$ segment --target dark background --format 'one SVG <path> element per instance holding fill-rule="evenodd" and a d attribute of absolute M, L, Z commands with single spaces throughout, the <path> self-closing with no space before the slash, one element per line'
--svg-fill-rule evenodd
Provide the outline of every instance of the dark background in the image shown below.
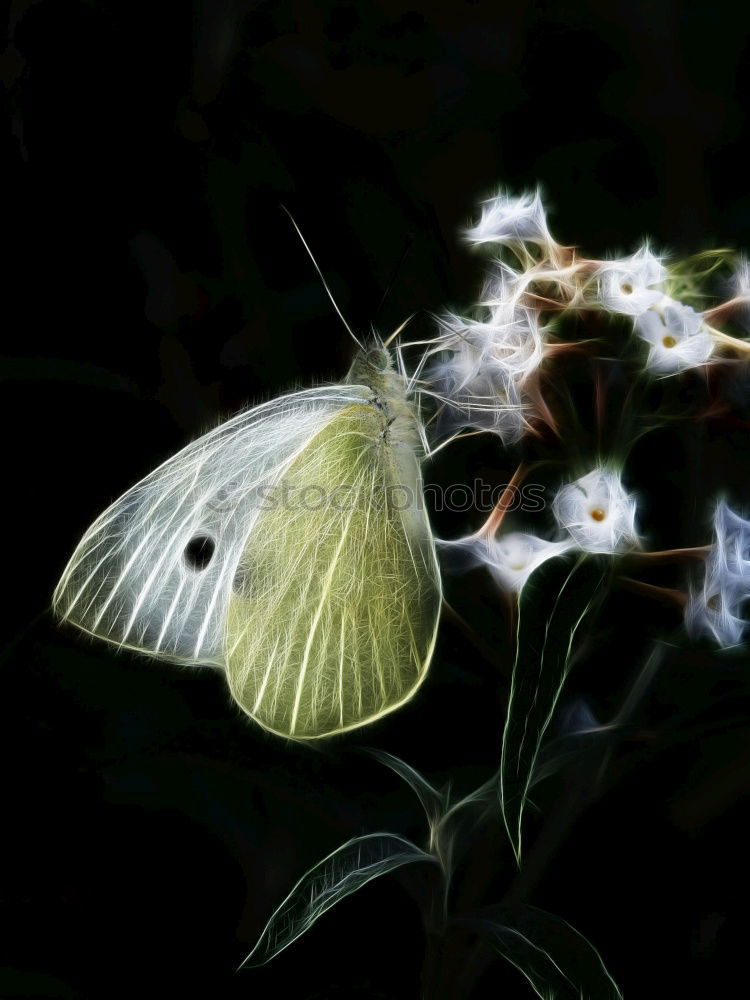
<path fill-rule="evenodd" d="M 82 531 L 113 498 L 221 416 L 294 385 L 344 374 L 352 349 L 281 206 L 293 211 L 352 326 L 389 332 L 414 311 L 414 332 L 430 333 L 429 311 L 469 305 L 482 273 L 456 236 L 478 200 L 501 182 L 517 191 L 542 183 L 556 235 L 593 255 L 634 249 L 645 234 L 678 253 L 750 244 L 744 73 L 749 15 L 722 3 L 510 4 L 293 3 L 18 0 L 11 5 L 8 45 L 0 57 L 8 114 L 3 155 L 3 363 L 5 624 L 0 713 L 2 832 L 0 997 L 232 996 L 417 997 L 424 941 L 413 897 L 430 886 L 418 875 L 376 881 L 327 917 L 265 970 L 233 974 L 275 905 L 305 868 L 352 834 L 383 829 L 423 838 L 419 809 L 395 778 L 358 751 L 369 744 L 398 754 L 436 780 L 466 791 L 488 775 L 496 758 L 510 660 L 501 604 L 481 572 L 449 584 L 449 595 L 482 640 L 445 621 L 429 680 L 409 706 L 370 728 L 310 748 L 284 744 L 239 716 L 218 672 L 151 662 L 55 628 L 47 611 L 52 589 Z M 719 996 L 746 979 L 750 665 L 742 652 L 686 651 L 675 609 L 616 588 L 569 684 L 566 705 L 584 698 L 599 720 L 612 718 L 656 635 L 674 641 L 599 784 L 567 773 L 542 793 L 547 839 L 515 894 L 565 917 L 595 942 L 628 997 Z M 705 543 L 711 498 L 723 488 L 740 510 L 748 503 L 747 384 L 734 372 L 721 384 L 731 404 L 647 440 L 634 454 L 628 475 L 642 496 L 641 526 L 653 547 Z M 506 482 L 516 457 L 483 440 L 426 472 L 438 482 L 460 467 Z M 500 834 L 492 845 L 478 843 L 473 877 L 491 903 L 513 884 L 513 866 Z M 474 995 L 525 995 L 516 974 L 496 965 L 477 981 Z M 701 411 L 704 388 L 688 383 L 685 406 Z M 437 516 L 439 530 L 457 535 L 463 526 Z M 681 571 L 651 581 L 682 587 Z"/>

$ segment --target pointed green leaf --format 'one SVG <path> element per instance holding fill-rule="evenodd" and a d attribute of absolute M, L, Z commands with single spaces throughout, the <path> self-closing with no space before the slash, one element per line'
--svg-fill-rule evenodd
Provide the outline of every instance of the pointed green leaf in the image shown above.
<path fill-rule="evenodd" d="M 272 915 L 255 946 L 240 967 L 261 965 L 267 962 L 309 929 L 327 910 L 375 878 L 415 861 L 434 861 L 433 856 L 421 850 L 410 841 L 390 833 L 375 833 L 354 838 L 342 845 L 306 872 Z"/>
<path fill-rule="evenodd" d="M 552 560 L 537 571 L 523 590 L 519 604 L 517 647 L 502 743 L 499 790 L 503 819 L 517 859 L 520 863 L 522 844 L 522 820 L 541 745 L 568 673 L 576 637 L 583 622 L 601 597 L 608 564 L 597 556 L 580 557 L 572 567 L 569 560 Z"/>
<path fill-rule="evenodd" d="M 432 823 L 438 819 L 447 806 L 447 795 L 435 788 L 414 768 L 397 757 L 386 752 L 375 749 L 367 750 L 373 757 L 396 773 L 413 791 L 419 799 L 427 818 L 428 822 Z"/>
<path fill-rule="evenodd" d="M 622 993 L 606 967 L 599 953 L 587 939 L 563 919 L 538 908 L 529 906 L 506 906 L 498 905 L 461 917 L 461 922 L 473 926 L 489 939 L 500 955 L 516 967 L 527 980 L 536 994 L 546 1000 L 622 1000 Z"/>

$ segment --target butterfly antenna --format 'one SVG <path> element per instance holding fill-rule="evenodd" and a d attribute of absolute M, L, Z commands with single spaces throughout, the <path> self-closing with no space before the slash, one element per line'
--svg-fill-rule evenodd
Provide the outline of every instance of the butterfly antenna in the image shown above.
<path fill-rule="evenodd" d="M 395 267 L 386 287 L 376 308 L 373 318 L 374 321 L 379 314 L 401 269 L 405 260 L 415 241 L 415 236 L 410 234 L 407 242 Z"/>
<path fill-rule="evenodd" d="M 341 320 L 348 333 L 361 349 L 364 350 L 364 346 L 353 332 L 337 303 L 315 258 L 300 229 L 290 211 L 283 204 L 281 207 L 290 219 L 318 274 L 325 290 L 337 314 Z"/>
<path fill-rule="evenodd" d="M 388 348 L 392 341 L 396 339 L 414 317 L 415 313 L 407 317 L 387 339 L 383 343 L 384 348 Z"/>

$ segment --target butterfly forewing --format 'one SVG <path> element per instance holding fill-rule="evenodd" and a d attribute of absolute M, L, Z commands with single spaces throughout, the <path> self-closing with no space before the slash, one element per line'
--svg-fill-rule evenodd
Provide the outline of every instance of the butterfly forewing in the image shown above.
<path fill-rule="evenodd" d="M 58 615 L 99 637 L 160 656 L 192 662 L 224 663 L 226 612 L 239 560 L 262 508 L 262 498 L 313 436 L 343 409 L 372 396 L 372 391 L 360 386 L 332 386 L 289 395 L 238 415 L 182 450 L 121 497 L 94 522 L 77 547 L 56 590 L 53 601 Z"/>
<path fill-rule="evenodd" d="M 391 710 L 410 697 L 425 675 L 434 642 L 440 603 L 440 586 L 432 538 L 423 508 L 420 475 L 414 449 L 390 437 L 387 418 L 376 405 L 353 405 L 339 412 L 291 462 L 259 516 L 239 563 L 227 619 L 227 672 L 232 694 L 245 711 L 271 731 L 292 737 L 313 738 L 358 726 Z"/>

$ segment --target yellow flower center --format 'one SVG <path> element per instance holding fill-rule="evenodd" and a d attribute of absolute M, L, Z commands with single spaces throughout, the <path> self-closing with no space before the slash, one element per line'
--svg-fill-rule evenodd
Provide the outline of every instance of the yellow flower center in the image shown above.
<path fill-rule="evenodd" d="M 594 520 L 598 522 L 602 522 L 606 517 L 606 511 L 601 508 L 595 508 L 590 511 L 590 515 Z"/>
<path fill-rule="evenodd" d="M 627 282 L 620 285 L 620 287 L 623 294 L 629 295 L 633 293 L 633 285 Z"/>
<path fill-rule="evenodd" d="M 667 335 L 663 337 L 662 342 L 663 346 L 668 348 L 672 348 L 676 346 L 677 342 L 675 338 L 671 335 Z"/>

